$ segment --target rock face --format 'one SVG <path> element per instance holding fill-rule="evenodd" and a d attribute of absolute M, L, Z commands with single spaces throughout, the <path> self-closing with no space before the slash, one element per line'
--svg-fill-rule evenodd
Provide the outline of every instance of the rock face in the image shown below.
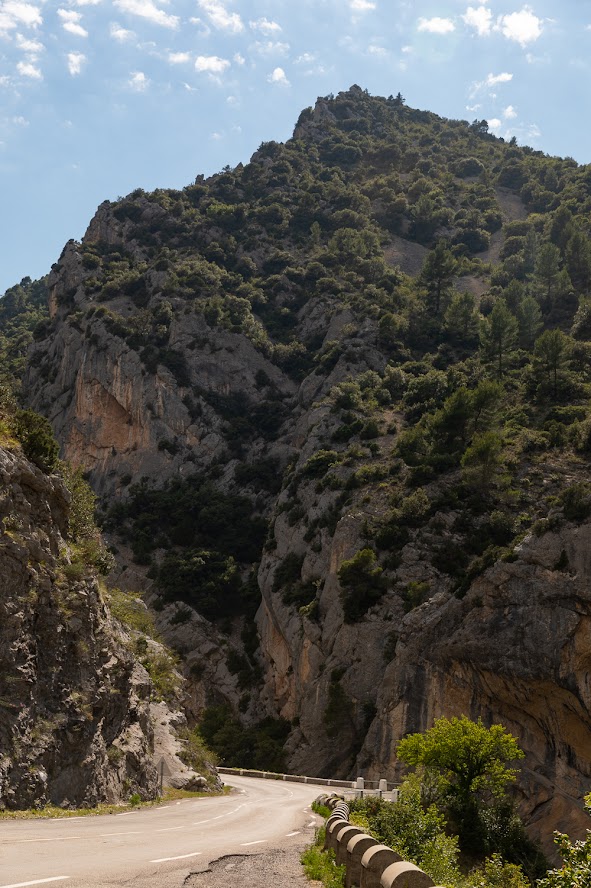
<path fill-rule="evenodd" d="M 119 547 L 118 582 L 142 591 L 156 612 L 161 631 L 184 657 L 193 719 L 211 703 L 228 702 L 249 725 L 264 716 L 281 716 L 293 725 L 286 749 L 291 771 L 313 775 L 395 777 L 395 743 L 407 732 L 425 730 L 437 716 L 467 715 L 504 723 L 528 753 L 520 785 L 523 808 L 546 839 L 554 828 L 576 828 L 581 797 L 589 788 L 591 605 L 591 524 L 556 521 L 512 548 L 518 535 L 549 515 L 565 486 L 585 481 L 589 470 L 576 453 L 554 458 L 542 417 L 534 430 L 511 427 L 512 488 L 484 514 L 461 500 L 461 455 L 416 481 L 422 465 L 396 455 L 402 429 L 432 416 L 461 385 L 472 390 L 487 373 L 479 363 L 477 316 L 468 346 L 447 341 L 424 307 L 425 291 L 392 265 L 398 261 L 414 274 L 422 267 L 430 238 L 405 239 L 422 211 L 445 238 L 457 217 L 456 243 L 467 253 L 476 238 L 481 253 L 492 231 L 499 247 L 503 222 L 523 223 L 521 197 L 497 205 L 498 188 L 442 172 L 446 152 L 465 136 L 465 151 L 488 159 L 491 171 L 519 150 L 438 119 L 433 132 L 417 136 L 428 114 L 417 111 L 403 140 L 395 142 L 404 124 L 400 105 L 387 99 L 355 129 L 356 102 L 371 102 L 358 88 L 302 114 L 293 143 L 263 146 L 248 165 L 177 192 L 132 195 L 119 205 L 102 204 L 81 244 L 69 242 L 49 280 L 53 329 L 33 347 L 24 386 L 28 405 L 50 418 L 65 457 L 86 469 L 105 506 L 129 502 L 131 481 L 156 488 L 200 472 L 220 491 L 247 495 L 270 529 L 251 563 L 239 565 L 243 581 L 257 564 L 257 617 L 234 613 L 220 594 L 215 624 L 162 596 L 155 575 L 167 549 L 184 545 L 178 538 L 153 545 L 147 561 L 131 555 L 129 533 Z M 107 693 L 111 656 L 84 663 L 95 685 L 77 732 L 103 760 L 125 727 L 131 690 L 118 683 L 119 695 Z M 340 567 L 369 545 L 377 554 L 380 591 L 355 618 L 347 614 Z M 68 620 L 90 620 L 83 608 L 98 600 L 93 586 L 72 584 L 74 604 L 53 609 L 56 638 L 67 639 Z M 481 295 L 491 282 L 476 262 L 462 288 Z M 357 165 L 368 133 L 380 138 L 364 169 Z M 10 713 L 12 731 L 32 731 L 32 717 Z M 107 699 L 122 718 L 104 739 Z M 21 671 L 36 684 L 35 658 L 26 647 Z M 236 653 L 246 658 L 255 681 L 245 687 Z M 248 651 L 243 635 L 256 622 L 258 651 Z M 257 487 L 253 470 L 266 466 L 274 477 Z M 49 775 L 53 754 L 41 747 L 37 761 Z M 306 192 L 302 155 L 315 160 Z M 483 562 L 472 575 L 464 569 L 474 554 Z M 133 668 L 120 653 L 116 676 Z M 586 415 L 584 405 L 576 404 L 568 421 Z M 437 164 L 427 149 L 437 133 Z M 17 619 L 33 621 L 32 608 Z M 130 713 L 143 711 L 133 697 Z"/>
<path fill-rule="evenodd" d="M 95 578 L 75 579 L 69 574 L 64 536 L 67 521 L 69 496 L 58 476 L 47 476 L 17 453 L 0 448 L 0 517 L 3 525 L 0 540 L 0 805 L 10 808 L 39 806 L 50 802 L 62 806 L 94 805 L 104 801 L 115 802 L 137 792 L 144 798 L 154 797 L 157 788 L 156 771 L 152 762 L 153 731 L 149 715 L 150 678 L 124 646 L 121 631 L 109 616 Z"/>
<path fill-rule="evenodd" d="M 527 754 L 520 777 L 521 805 L 539 836 L 548 840 L 553 830 L 584 832 L 588 820 L 575 803 L 589 791 L 591 772 L 588 750 L 591 733 L 591 617 L 590 568 L 591 524 L 525 538 L 513 563 L 498 563 L 476 581 L 461 601 L 442 592 L 403 619 L 394 658 L 385 671 L 377 703 L 377 714 L 359 757 L 359 766 L 374 775 L 396 771 L 395 742 L 406 733 L 425 730 L 441 715 L 461 714 L 490 723 L 502 723 L 517 737 Z"/>

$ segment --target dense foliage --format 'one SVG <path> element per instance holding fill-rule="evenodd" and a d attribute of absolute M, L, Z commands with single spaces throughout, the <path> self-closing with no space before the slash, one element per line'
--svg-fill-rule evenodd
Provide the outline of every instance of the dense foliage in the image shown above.
<path fill-rule="evenodd" d="M 235 459 L 234 482 L 238 497 L 246 487 L 255 494 L 262 512 L 246 518 L 248 552 L 239 554 L 202 540 L 182 539 L 180 512 L 193 513 L 183 494 L 173 509 L 175 529 L 165 540 L 152 527 L 167 515 L 171 494 L 141 494 L 141 519 L 126 521 L 125 532 L 139 561 L 153 561 L 164 596 L 169 575 L 182 586 L 210 587 L 201 606 L 211 615 L 214 598 L 235 595 L 235 579 L 228 558 L 249 566 L 261 558 L 262 515 L 269 516 L 283 476 L 291 501 L 282 503 L 291 524 L 305 523 L 306 542 L 317 549 L 350 503 L 372 495 L 377 505 L 366 517 L 366 544 L 342 570 L 343 605 L 347 621 L 362 620 L 386 589 L 397 593 L 408 610 L 432 595 L 433 582 L 404 587 L 395 576 L 405 544 L 435 535 L 442 513 L 454 515 L 444 543 L 428 546 L 437 581 L 462 595 L 476 576 L 500 557 L 511 557 L 515 543 L 540 520 L 556 523 L 564 518 L 557 485 L 538 482 L 559 460 L 576 484 L 584 481 L 583 465 L 590 445 L 591 253 L 590 239 L 591 185 L 587 168 L 489 135 L 486 123 L 446 120 L 354 87 L 303 112 L 291 141 L 263 143 L 250 162 L 178 190 L 136 191 L 110 208 L 122 234 L 120 244 L 89 240 L 80 246 L 85 301 L 74 291 L 60 294 L 61 309 L 93 344 L 107 331 L 138 354 L 147 373 L 169 372 L 183 389 L 185 407 L 195 424 L 217 422 L 227 444 L 217 463 Z M 333 419 L 320 449 L 299 467 L 270 455 L 294 404 L 262 369 L 257 372 L 258 399 L 237 390 L 222 396 L 192 376 L 191 350 L 206 344 L 209 330 L 244 335 L 265 359 L 294 381 L 334 379 L 329 396 Z M 298 577 L 282 590 L 288 603 L 313 615 L 320 590 Z M 198 319 L 204 336 L 182 349 L 172 333 L 176 319 Z M 313 519 L 301 503 L 314 489 L 332 503 Z M 345 309 L 353 320 L 328 337 L 328 318 Z M 161 440 L 160 447 L 174 456 L 184 453 L 182 440 Z M 40 373 L 52 377 L 41 348 L 36 353 Z M 154 538 L 171 548 L 164 566 Z M 315 305 L 317 326 L 302 322 Z M 202 482 L 217 484 L 214 465 Z M 235 500 L 234 505 L 244 516 L 250 507 Z M 395 434 L 395 453 L 389 446 L 388 434 Z"/>
<path fill-rule="evenodd" d="M 516 778 L 517 770 L 507 766 L 525 756 L 515 738 L 501 725 L 484 726 L 481 720 L 474 722 L 463 716 L 459 718 L 440 718 L 423 734 L 408 735 L 399 742 L 396 755 L 405 763 L 419 769 L 422 779 L 423 794 L 432 799 L 445 814 L 456 830 L 462 850 L 472 854 L 500 853 L 507 861 L 525 865 L 530 874 L 537 874 L 544 861 L 525 834 L 523 825 L 507 795 L 507 788 Z"/>

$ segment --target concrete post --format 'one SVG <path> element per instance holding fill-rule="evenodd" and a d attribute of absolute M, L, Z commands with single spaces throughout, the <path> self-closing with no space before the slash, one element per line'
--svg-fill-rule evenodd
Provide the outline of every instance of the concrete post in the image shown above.
<path fill-rule="evenodd" d="M 383 845 L 377 845 L 376 847 L 370 848 L 364 853 L 361 862 L 361 871 L 360 888 L 381 888 L 381 877 L 384 870 L 392 864 L 401 862 L 402 858 L 391 849 Z"/>
<path fill-rule="evenodd" d="M 356 798 L 364 798 L 364 777 L 358 777 L 356 781 Z"/>
<path fill-rule="evenodd" d="M 347 860 L 346 869 L 345 888 L 359 888 L 361 877 L 361 861 L 363 856 L 368 849 L 381 844 L 367 834 L 359 834 L 350 839 L 347 845 Z"/>
<path fill-rule="evenodd" d="M 326 824 L 324 850 L 331 848 L 336 851 L 337 833 L 340 828 L 348 827 L 350 825 L 348 821 L 341 818 L 333 820 L 331 822 Z"/>
<path fill-rule="evenodd" d="M 379 786 L 378 795 L 380 799 L 383 798 L 384 795 L 387 791 L 387 781 L 384 779 L 380 779 L 379 782 Z"/>
<path fill-rule="evenodd" d="M 357 835 L 364 835 L 363 829 L 350 825 L 346 829 L 340 830 L 338 834 L 336 853 L 336 865 L 342 865 L 347 863 L 347 846 L 350 839 Z"/>
<path fill-rule="evenodd" d="M 404 862 L 393 863 L 384 870 L 381 877 L 380 888 L 433 888 L 434 884 L 430 877 L 413 864 L 403 861 Z"/>

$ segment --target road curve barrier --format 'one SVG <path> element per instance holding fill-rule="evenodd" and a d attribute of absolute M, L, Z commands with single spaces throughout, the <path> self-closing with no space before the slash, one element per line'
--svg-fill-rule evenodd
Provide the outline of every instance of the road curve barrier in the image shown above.
<path fill-rule="evenodd" d="M 349 806 L 338 801 L 331 815 L 326 821 L 324 850 L 334 850 L 337 864 L 344 864 L 346 868 L 345 884 L 346 888 L 437 888 L 431 878 L 417 866 L 401 858 L 395 851 L 379 842 L 349 822 Z M 327 806 L 330 799 L 326 795 L 318 797 L 317 802 Z"/>

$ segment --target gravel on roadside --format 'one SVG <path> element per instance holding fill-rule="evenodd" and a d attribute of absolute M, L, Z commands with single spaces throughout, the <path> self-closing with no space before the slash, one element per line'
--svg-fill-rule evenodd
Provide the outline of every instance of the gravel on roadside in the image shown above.
<path fill-rule="evenodd" d="M 308 848 L 313 841 L 314 829 L 308 829 L 287 847 L 272 849 L 263 852 L 240 855 L 228 855 L 211 862 L 206 870 L 193 872 L 184 883 L 184 888 L 250 888 L 302 888 L 313 888 L 321 883 L 307 880 L 300 861 L 301 853 Z"/>

